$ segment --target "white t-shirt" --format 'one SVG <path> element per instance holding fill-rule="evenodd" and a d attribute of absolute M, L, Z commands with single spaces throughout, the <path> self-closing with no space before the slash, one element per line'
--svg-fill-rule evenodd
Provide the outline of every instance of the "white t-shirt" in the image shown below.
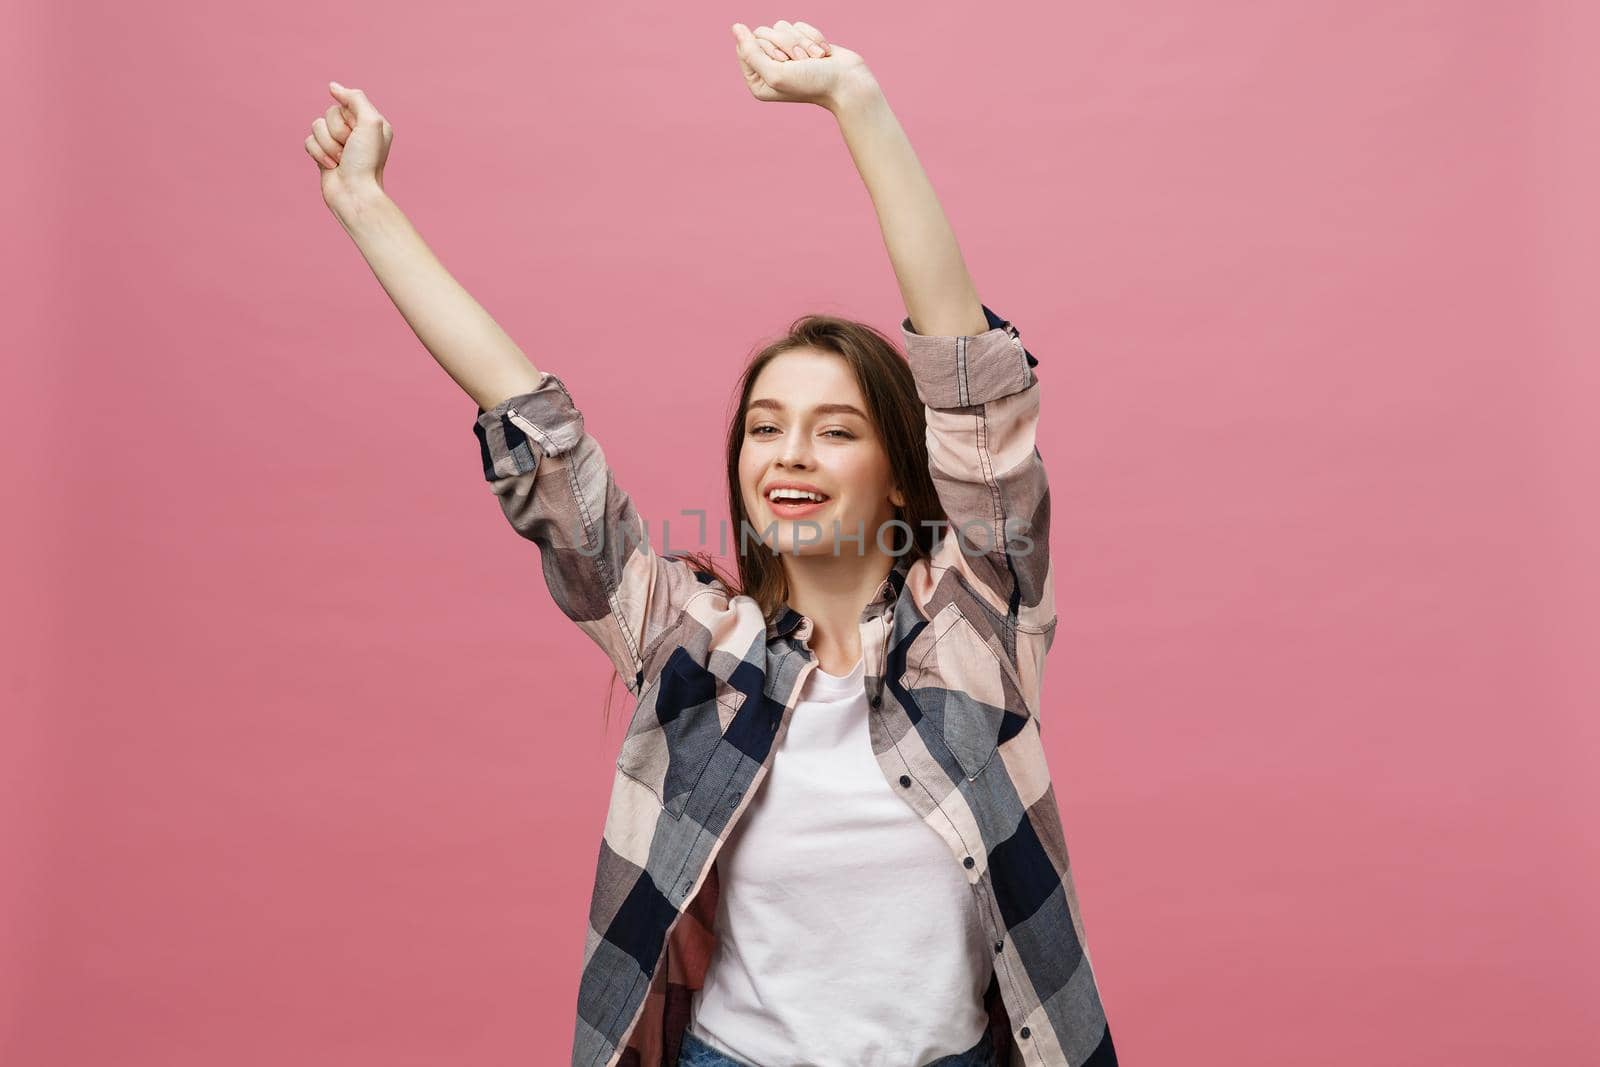
<path fill-rule="evenodd" d="M 690 1029 L 702 1041 L 736 1059 L 768 1067 L 906 1067 L 963 1051 L 976 1044 L 989 1024 L 982 1000 L 994 966 L 973 892 L 947 846 L 891 788 L 872 753 L 862 661 L 842 678 L 814 668 L 775 753 L 766 779 L 718 855 L 717 942 L 703 989 L 693 993 Z"/>

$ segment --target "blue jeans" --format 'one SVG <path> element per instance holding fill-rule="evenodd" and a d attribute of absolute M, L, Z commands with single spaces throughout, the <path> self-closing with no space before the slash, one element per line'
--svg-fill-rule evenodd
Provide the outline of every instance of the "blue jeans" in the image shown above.
<path fill-rule="evenodd" d="M 676 1067 L 754 1067 L 727 1056 L 703 1042 L 686 1029 Z M 990 1032 L 986 1030 L 975 1045 L 963 1052 L 941 1057 L 924 1067 L 996 1067 Z"/>

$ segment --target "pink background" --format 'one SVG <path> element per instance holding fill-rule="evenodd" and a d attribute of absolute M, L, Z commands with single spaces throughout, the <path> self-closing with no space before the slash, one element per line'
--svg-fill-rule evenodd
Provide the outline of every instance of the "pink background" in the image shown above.
<path fill-rule="evenodd" d="M 717 447 L 734 374 L 752 345 L 814 308 L 897 328 L 900 302 L 868 201 L 826 113 L 752 101 L 737 74 L 728 24 L 803 17 L 868 58 L 942 194 L 986 303 L 1015 321 L 1042 364 L 1062 618 L 1046 690 L 1049 750 L 1107 1014 L 1128 1065 L 1595 1063 L 1597 598 L 1596 281 L 1595 6 L 1574 3 L 835 4 L 785 12 L 724 5 L 391 5 L 29 5 L 0 39 L 10 109 L 5 193 L 5 683 L 0 765 L 0 1060 L 9 1066 L 547 1064 L 568 1058 L 590 883 L 627 696 L 601 728 L 606 662 L 551 605 L 532 546 L 510 532 L 480 474 L 469 401 L 430 361 L 326 209 L 302 142 L 333 78 L 366 89 L 397 128 L 388 187 L 443 260 L 540 365 L 564 376 L 647 518 L 721 506 Z"/>

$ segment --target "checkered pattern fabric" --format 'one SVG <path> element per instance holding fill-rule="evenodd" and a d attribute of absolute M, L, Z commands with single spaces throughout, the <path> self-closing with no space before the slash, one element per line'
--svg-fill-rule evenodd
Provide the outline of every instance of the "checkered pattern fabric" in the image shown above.
<path fill-rule="evenodd" d="M 929 465 L 950 526 L 930 561 L 901 556 L 860 616 L 873 751 L 888 784 L 945 843 L 972 889 L 994 948 L 994 971 L 985 996 L 1000 1063 L 1015 1067 L 1111 1067 L 1117 1062 L 1087 946 L 1057 804 L 1040 739 L 1042 670 L 1056 627 L 1049 545 L 1049 493 L 1035 434 L 1039 412 L 1038 364 L 1012 324 L 985 307 L 989 329 L 969 336 L 925 336 L 902 321 L 906 353 L 926 412 Z M 547 372 L 533 391 L 509 398 L 475 418 L 485 476 L 514 530 L 539 546 L 543 575 L 557 606 L 603 649 L 637 700 L 616 765 L 590 908 L 571 1061 L 574 1067 L 673 1067 L 687 1022 L 691 993 L 702 986 L 715 941 L 718 850 L 760 786 L 815 658 L 808 645 L 812 622 L 786 606 L 769 619 L 749 597 L 731 596 L 721 582 L 651 548 L 642 521 L 561 380 Z"/>

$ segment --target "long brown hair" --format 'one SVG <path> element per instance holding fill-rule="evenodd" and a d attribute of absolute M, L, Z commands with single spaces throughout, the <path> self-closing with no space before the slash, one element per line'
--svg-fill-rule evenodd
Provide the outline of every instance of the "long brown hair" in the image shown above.
<path fill-rule="evenodd" d="M 750 519 L 744 505 L 739 476 L 746 410 L 760 372 L 779 355 L 805 347 L 843 357 L 857 379 L 871 420 L 889 461 L 893 482 L 902 488 L 906 505 L 894 508 L 894 518 L 910 527 L 893 526 L 895 537 L 885 539 L 892 553 L 915 560 L 929 556 L 946 517 L 929 473 L 924 410 L 907 360 L 883 333 L 866 323 L 827 314 L 807 314 L 793 321 L 784 334 L 753 353 L 740 376 L 726 434 L 726 484 L 731 539 L 736 560 L 737 576 L 707 551 L 673 553 L 673 557 L 719 579 L 732 595 L 747 595 L 756 601 L 770 621 L 791 595 L 780 557 L 766 544 L 753 537 L 748 551 L 741 551 L 741 533 Z M 605 714 L 608 721 L 613 689 L 608 691 Z"/>

